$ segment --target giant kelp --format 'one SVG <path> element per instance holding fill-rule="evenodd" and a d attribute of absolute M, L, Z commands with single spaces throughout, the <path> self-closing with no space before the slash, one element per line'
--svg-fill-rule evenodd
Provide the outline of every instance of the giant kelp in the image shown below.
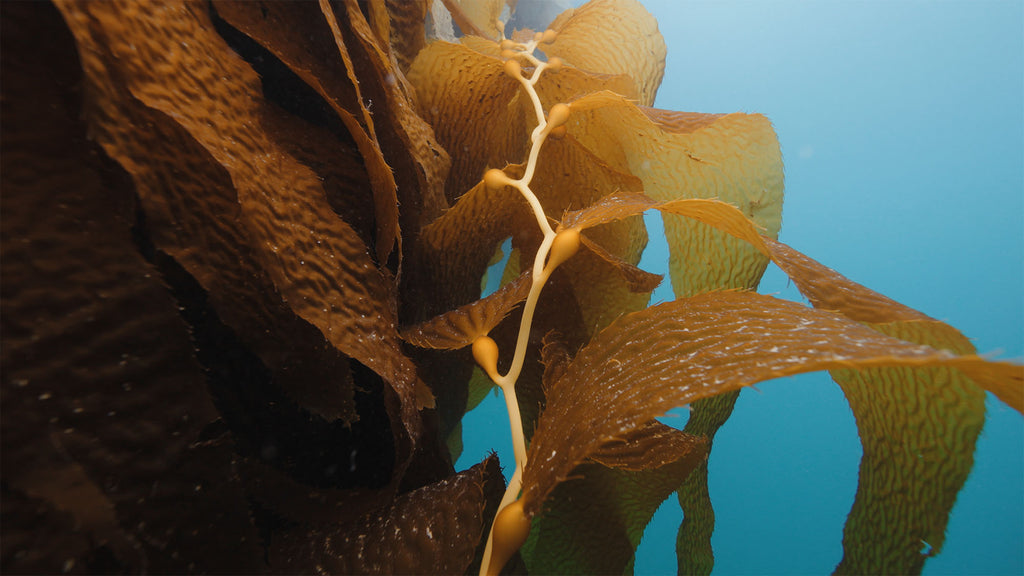
<path fill-rule="evenodd" d="M 922 540 L 938 553 L 949 511 L 969 471 L 987 389 L 1019 411 L 1024 407 L 1021 366 L 981 359 L 957 331 L 856 284 L 775 240 L 781 223 L 782 165 L 775 133 L 763 115 L 682 113 L 650 108 L 664 69 L 664 44 L 653 19 L 633 0 L 597 0 L 557 17 L 545 34 L 521 33 L 499 45 L 501 2 L 445 1 L 458 27 L 476 33 L 453 44 L 424 36 L 442 12 L 424 2 L 61 2 L 2 5 L 2 218 L 3 568 L 9 571 L 460 573 L 479 569 L 493 517 L 505 506 L 497 537 L 526 538 L 516 569 L 537 572 L 625 572 L 653 510 L 677 488 L 688 517 L 680 533 L 680 571 L 708 571 L 713 514 L 706 496 L 706 458 L 737 389 L 772 377 L 829 369 L 851 402 L 864 448 L 857 496 L 843 535 L 842 573 L 920 572 Z M 472 388 L 476 396 L 492 379 L 516 394 L 522 432 L 513 484 L 505 493 L 495 457 L 456 475 L 451 463 Z M 636 268 L 647 238 L 640 214 L 650 209 L 665 217 L 676 301 L 646 307 L 658 277 Z M 751 293 L 769 260 L 787 272 L 814 307 Z M 499 246 L 512 237 L 504 288 L 481 299 L 480 281 Z M 683 433 L 656 423 L 653 418 L 689 402 L 695 411 Z"/>

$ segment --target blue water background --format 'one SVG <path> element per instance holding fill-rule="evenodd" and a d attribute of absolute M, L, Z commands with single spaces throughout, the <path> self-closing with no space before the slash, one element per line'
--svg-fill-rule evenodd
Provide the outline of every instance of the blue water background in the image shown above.
<path fill-rule="evenodd" d="M 786 164 L 786 195 L 781 240 L 858 282 L 962 330 L 982 353 L 995 352 L 998 358 L 1024 360 L 1024 1 L 922 2 L 685 1 L 644 2 L 657 19 L 668 46 L 668 66 L 655 106 L 697 112 L 761 112 L 773 120 Z M 831 572 L 842 556 L 842 527 L 855 495 L 861 450 L 853 417 L 840 390 L 824 373 L 766 382 L 742 392 L 731 420 L 718 433 L 710 463 L 710 491 L 716 514 L 714 574 L 822 574 Z M 1024 418 L 990 395 L 986 425 L 978 442 L 975 466 L 951 516 L 942 553 L 926 563 L 925 574 L 1024 574 Z M 494 396 L 465 418 L 465 451 L 457 467 L 466 468 L 496 449 L 509 472 L 512 462 L 503 400 Z M 662 506 L 646 533 L 636 559 L 636 574 L 675 574 L 675 535 L 682 515 L 674 495 Z M 771 265 L 758 291 L 801 302 L 801 297 L 778 269 Z M 644 255 L 643 267 L 664 274 L 668 255 L 663 242 L 653 241 Z M 652 302 L 673 299 L 669 285 L 657 290 Z M 647 218 L 652 238 L 658 238 L 657 216 Z M 665 421 L 681 426 L 686 415 Z"/>

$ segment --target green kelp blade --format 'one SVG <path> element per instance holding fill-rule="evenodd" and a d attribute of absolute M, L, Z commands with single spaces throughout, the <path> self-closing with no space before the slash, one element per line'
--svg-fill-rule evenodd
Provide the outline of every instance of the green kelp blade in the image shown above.
<path fill-rule="evenodd" d="M 896 366 L 952 366 L 969 373 L 977 382 L 989 387 L 1001 382 L 1019 386 L 1024 382 L 1024 371 L 1017 365 L 958 355 L 891 337 L 837 314 L 753 293 L 728 291 L 709 293 L 658 305 L 622 317 L 600 333 L 574 357 L 561 378 L 548 389 L 547 406 L 534 433 L 523 478 L 524 510 L 532 516 L 539 512 L 556 485 L 569 478 L 573 469 L 609 441 L 623 436 L 675 407 L 771 378 L 818 370 Z"/>
<path fill-rule="evenodd" d="M 835 570 L 836 574 L 920 574 L 926 559 L 940 552 L 949 515 L 972 467 L 975 443 L 984 423 L 985 393 L 954 368 L 878 368 L 864 371 L 834 370 L 831 375 L 842 388 L 854 413 L 863 449 L 856 496 L 844 528 L 842 560 Z"/>
<path fill-rule="evenodd" d="M 679 486 L 677 493 L 679 503 L 684 515 L 677 533 L 676 545 L 677 573 L 689 575 L 710 574 L 714 565 L 714 556 L 711 540 L 715 525 L 715 514 L 708 487 L 708 464 L 705 460 Z M 687 433 L 706 437 L 711 448 L 716 433 L 730 417 L 739 394 L 736 390 L 701 400 L 692 404 L 688 421 L 684 429 Z"/>

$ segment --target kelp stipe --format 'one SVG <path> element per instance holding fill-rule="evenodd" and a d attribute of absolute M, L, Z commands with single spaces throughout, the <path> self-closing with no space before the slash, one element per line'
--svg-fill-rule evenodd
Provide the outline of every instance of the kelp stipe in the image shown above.
<path fill-rule="evenodd" d="M 623 573 L 652 511 L 706 462 L 716 414 L 697 407 L 690 435 L 653 421 L 672 406 L 712 400 L 765 378 L 811 370 L 834 370 L 857 413 L 866 455 L 859 498 L 845 530 L 842 572 L 920 571 L 922 539 L 938 553 L 947 504 L 969 463 L 979 385 L 1021 410 L 1021 367 L 977 358 L 954 330 L 867 290 L 774 241 L 781 221 L 782 159 L 769 121 L 757 114 L 693 114 L 650 109 L 663 71 L 664 46 L 654 20 L 633 0 L 599 0 L 557 17 L 548 33 L 512 37 L 519 46 L 538 42 L 548 64 L 517 53 L 509 75 L 499 42 L 466 35 L 458 43 L 426 42 L 428 2 L 72 2 L 3 4 L 2 178 L 3 456 L 3 565 L 11 571 L 477 573 L 493 518 L 506 551 L 521 547 L 519 568 L 535 573 Z M 521 489 L 505 487 L 496 457 L 456 474 L 445 441 L 457 437 L 470 389 L 508 374 L 517 355 Z M 646 307 L 658 277 L 636 267 L 647 237 L 639 215 L 649 209 L 665 215 L 676 301 Z M 770 259 L 783 266 L 817 310 L 748 292 Z M 452 9 L 459 28 L 497 36 L 500 1 Z M 480 300 L 480 278 L 505 238 L 513 245 L 502 289 Z M 923 419 L 902 409 L 893 397 L 929 403 Z M 710 537 L 710 522 L 694 513 L 698 538 Z M 530 296 L 535 303 L 531 330 L 520 330 Z M 881 506 L 889 514 L 885 533 L 871 523 Z M 549 137 L 535 147 L 530 134 L 548 125 Z M 874 543 L 876 535 L 900 544 L 895 552 Z M 899 475 L 875 464 L 889 460 L 906 469 Z M 434 2 L 431 23 L 440 28 L 442 2 Z"/>

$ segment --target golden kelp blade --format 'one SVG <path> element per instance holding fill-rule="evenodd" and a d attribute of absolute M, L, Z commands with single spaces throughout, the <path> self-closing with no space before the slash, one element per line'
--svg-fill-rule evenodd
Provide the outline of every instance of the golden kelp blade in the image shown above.
<path fill-rule="evenodd" d="M 476 285 L 497 245 L 510 236 L 516 236 L 516 249 L 522 244 L 529 250 L 528 242 L 540 242 L 530 231 L 536 225 L 520 194 L 509 186 L 490 191 L 480 181 L 457 200 L 451 209 L 424 229 L 411 267 L 431 279 L 430 286 L 437 291 L 438 304 L 446 309 L 463 304 L 478 295 Z M 610 254 L 593 254 L 588 251 L 567 262 L 564 269 L 585 315 L 584 323 L 591 331 L 603 327 L 624 310 L 638 310 L 647 304 L 647 295 L 635 292 L 649 292 L 657 282 L 656 278 L 634 269 L 647 240 L 642 220 L 634 215 L 633 218 L 587 231 L 593 240 Z M 564 208 L 591 205 L 602 190 L 640 186 L 637 179 L 609 168 L 568 136 L 565 140 L 546 143 L 535 179 L 541 201 L 549 210 L 549 217 L 560 217 Z M 504 171 L 511 177 L 521 176 L 521 167 L 512 165 Z M 624 277 L 607 274 L 609 260 Z M 574 170 L 565 170 L 563 166 L 574 166 Z"/>
<path fill-rule="evenodd" d="M 620 220 L 658 207 L 659 203 L 643 194 L 638 192 L 621 191 L 623 192 L 614 192 L 581 209 L 569 212 L 562 218 L 561 228 L 577 228 L 583 230 L 596 226 Z"/>
<path fill-rule="evenodd" d="M 534 112 L 514 81 L 504 73 L 502 60 L 495 57 L 497 44 L 473 38 L 463 45 L 435 42 L 420 54 L 410 71 L 424 113 L 437 128 L 439 140 L 453 153 L 453 171 L 447 186 L 448 197 L 454 199 L 478 182 L 485 169 L 502 167 L 523 158 L 529 129 L 535 125 Z M 447 283 L 446 293 L 459 293 L 461 298 L 449 303 L 455 307 L 470 300 L 465 287 L 482 273 L 478 257 L 470 269 L 448 265 L 453 251 L 439 249 L 443 245 L 450 247 L 461 237 L 475 244 L 468 249 L 474 254 L 492 251 L 495 243 L 511 235 L 529 236 L 534 224 L 511 216 L 519 214 L 518 199 L 512 199 L 513 212 L 500 212 L 498 204 L 506 205 L 507 188 L 480 202 L 485 208 L 474 218 L 455 225 L 455 212 L 467 198 L 461 198 L 452 209 L 425 230 L 420 266 L 430 268 L 422 273 Z M 641 188 L 638 179 L 611 167 L 569 137 L 561 141 L 547 141 L 542 153 L 535 180 L 537 195 L 552 217 L 557 217 L 563 209 L 589 205 L 605 190 Z M 647 304 L 646 294 L 635 294 L 653 283 L 652 279 L 630 270 L 625 273 L 626 282 L 602 272 L 606 258 L 595 257 L 592 250 L 565 264 L 586 325 L 591 332 L 604 326 L 624 310 L 637 310 Z M 536 87 L 545 106 L 596 90 L 632 90 L 630 79 L 622 75 L 596 75 L 564 66 L 557 74 L 548 72 Z M 616 268 L 622 272 L 637 263 L 647 238 L 640 219 L 636 219 L 592 232 L 591 238 L 625 264 Z M 472 230 L 493 231 L 487 223 L 492 220 L 505 232 L 498 238 L 476 234 Z M 529 252 L 531 239 L 517 238 L 516 247 Z M 456 282 L 456 274 L 465 277 Z"/>
<path fill-rule="evenodd" d="M 864 371 L 832 370 L 833 379 L 841 386 L 855 416 L 863 449 L 857 493 L 843 532 L 843 558 L 836 573 L 920 573 L 927 558 L 941 552 L 950 511 L 972 467 L 975 442 L 983 426 L 985 414 L 985 393 L 961 371 L 947 368 L 878 368 Z M 816 307 L 835 309 L 883 333 L 909 341 L 960 354 L 974 354 L 975 348 L 956 329 L 856 284 L 780 243 L 764 240 L 776 259 Z M 997 384 L 1019 389 L 1010 378 Z"/>
<path fill-rule="evenodd" d="M 844 528 L 842 560 L 836 570 L 837 574 L 920 574 L 926 560 L 941 551 L 949 515 L 973 465 L 975 442 L 984 424 L 985 410 L 985 392 L 956 368 L 937 367 L 933 368 L 875 368 L 863 371 L 834 370 L 830 373 L 843 390 L 854 414 L 863 448 L 856 496 Z"/>
<path fill-rule="evenodd" d="M 838 573 L 919 573 L 927 556 L 920 554 L 921 542 L 927 542 L 932 556 L 941 550 L 948 516 L 973 463 L 974 442 L 984 422 L 984 395 L 976 384 L 980 384 L 1020 411 L 1024 367 L 1002 364 L 1000 377 L 975 373 L 976 383 L 965 377 L 965 371 L 946 368 L 877 368 L 865 371 L 832 371 L 850 402 L 864 449 L 857 495 L 844 534 L 844 559 L 837 569 Z M 758 247 L 784 270 L 817 308 L 832 309 L 883 333 L 906 340 L 966 355 L 975 350 L 957 330 L 855 283 L 781 243 L 759 235 L 750 221 L 732 207 L 715 201 L 683 200 L 662 204 L 659 209 L 694 218 L 717 227 Z"/>
<path fill-rule="evenodd" d="M 460 45 L 437 40 L 420 52 L 409 71 L 409 80 L 415 88 L 421 114 L 435 129 L 439 143 L 452 155 L 451 175 L 446 185 L 447 199 L 453 201 L 473 186 L 488 168 L 503 168 L 507 163 L 523 161 L 530 131 L 537 123 L 528 98 L 521 94 L 519 84 L 504 72 L 504 62 L 499 56 L 498 43 L 467 37 Z M 627 76 L 596 75 L 566 67 L 557 73 L 548 74 L 537 85 L 537 91 L 545 107 L 573 99 L 593 91 L 608 90 L 619 92 L 631 90 L 631 82 Z"/>
<path fill-rule="evenodd" d="M 728 115 L 675 112 L 636 106 L 620 96 L 605 92 L 587 95 L 572 103 L 575 118 L 568 130 L 602 159 L 641 178 L 644 192 L 657 200 L 668 201 L 680 198 L 718 198 L 737 204 L 771 235 L 777 234 L 780 226 L 783 191 L 782 161 L 777 139 L 767 119 L 759 115 L 733 114 Z M 663 212 L 664 230 L 670 253 L 669 268 L 673 290 L 677 298 L 724 288 L 755 288 L 767 264 L 767 259 L 751 246 L 686 218 Z M 717 412 L 709 420 L 724 422 L 732 403 L 724 398 L 710 404 L 697 401 L 693 406 L 693 415 L 701 419 L 704 412 Z M 691 527 L 697 519 L 713 521 L 709 500 L 704 510 L 683 504 Z M 703 468 L 687 480 L 690 484 L 700 482 L 706 472 Z M 712 526 L 702 525 L 699 531 L 710 537 Z M 711 548 L 709 539 L 701 548 Z M 695 491 L 706 492 L 706 486 Z"/>
<path fill-rule="evenodd" d="M 485 55 L 459 44 L 436 41 L 420 52 L 407 75 L 415 88 L 419 107 L 425 120 L 433 126 L 440 143 L 452 156 L 451 172 L 445 187 L 447 199 L 452 202 L 476 184 L 488 168 L 502 168 L 508 163 L 521 161 L 524 157 L 528 140 L 527 114 L 529 110 L 521 100 L 519 83 L 505 74 L 502 59 Z"/>
<path fill-rule="evenodd" d="M 500 40 L 504 31 L 500 27 L 499 19 L 507 0 L 437 0 L 443 2 L 445 6 L 450 12 L 454 21 L 460 28 L 464 34 L 484 37 L 494 40 Z M 514 6 L 515 2 L 511 1 L 510 5 Z"/>
<path fill-rule="evenodd" d="M 652 105 L 664 74 L 667 49 L 655 18 L 636 0 L 594 0 L 578 8 L 565 11 L 548 26 L 559 34 L 552 44 L 542 44 L 541 49 L 550 57 L 559 57 L 572 66 L 594 73 L 627 75 L 633 79 L 640 104 L 648 106 Z"/>
<path fill-rule="evenodd" d="M 714 198 L 733 204 L 765 230 L 765 234 L 774 237 L 780 229 L 783 192 L 783 171 L 779 144 L 770 123 L 765 117 L 754 114 L 707 115 L 658 111 L 642 108 L 616 94 L 601 92 L 585 96 L 572 103 L 573 114 L 568 124 L 568 133 L 611 166 L 642 179 L 644 194 L 655 200 L 665 202 L 683 198 Z M 753 248 L 685 218 L 665 216 L 665 231 L 670 253 L 670 275 L 676 296 L 681 297 L 716 289 L 754 287 L 768 261 Z"/>
<path fill-rule="evenodd" d="M 546 505 L 546 513 L 534 519 L 530 537 L 520 553 L 532 573 L 624 573 L 633 561 L 636 547 L 655 510 L 682 480 L 703 464 L 707 456 L 708 443 L 706 438 L 683 433 L 657 422 L 651 422 L 623 438 L 601 446 L 588 462 L 577 467 L 572 474 L 574 480 L 557 488 Z M 561 378 L 571 361 L 566 346 L 555 332 L 544 337 L 541 359 L 545 366 L 544 385 L 548 390 Z"/>
<path fill-rule="evenodd" d="M 538 422 L 522 484 L 527 514 L 537 514 L 554 486 L 568 478 L 572 469 L 608 441 L 625 434 L 677 406 L 771 378 L 817 370 L 885 366 L 952 366 L 968 372 L 980 382 L 1009 380 L 1020 386 L 1024 376 L 1020 367 L 970 356 L 961 356 L 889 337 L 840 315 L 748 292 L 714 292 L 663 304 L 624 316 L 606 329 L 578 353 L 561 379 L 550 389 L 547 407 Z"/>

